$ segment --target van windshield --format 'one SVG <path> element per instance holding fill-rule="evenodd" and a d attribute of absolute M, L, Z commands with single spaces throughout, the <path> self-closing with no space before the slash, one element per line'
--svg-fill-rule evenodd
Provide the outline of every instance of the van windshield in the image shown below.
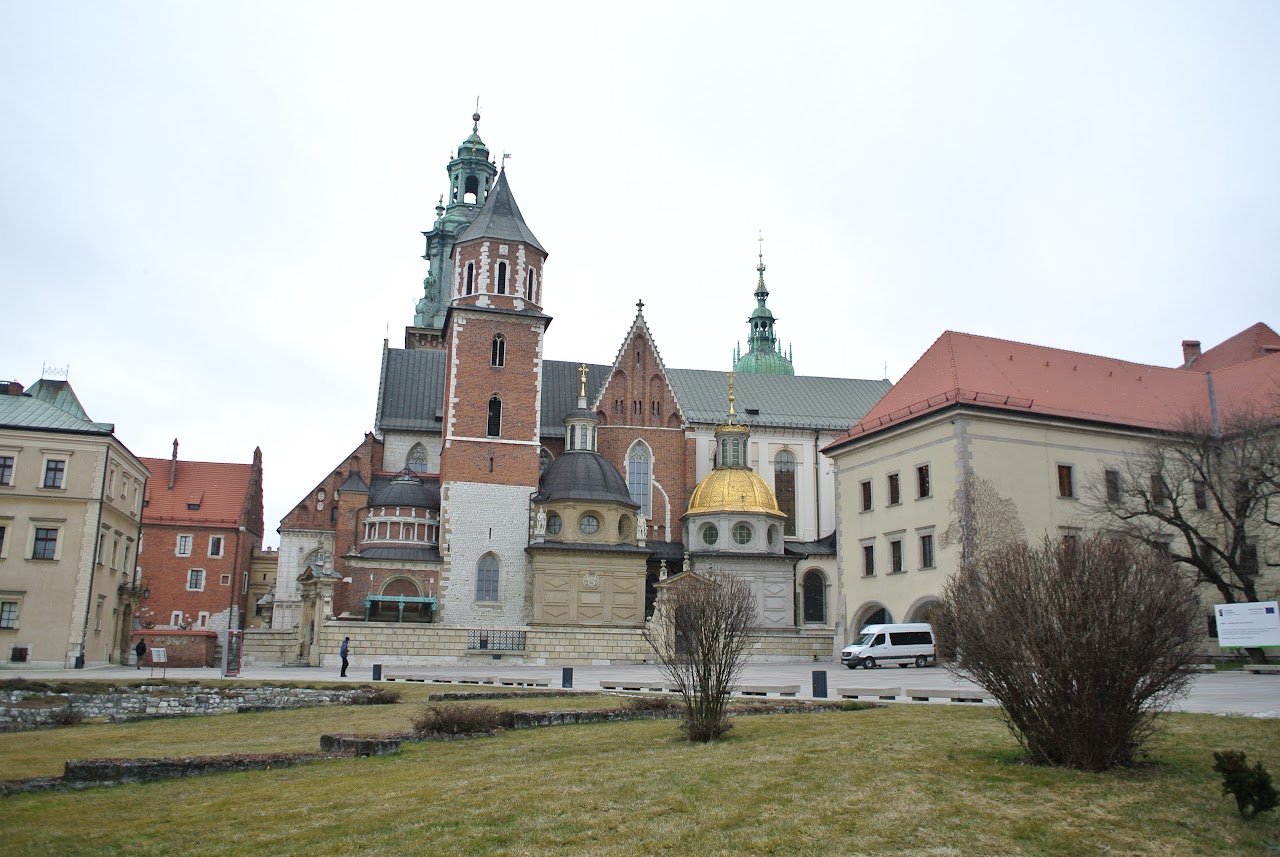
<path fill-rule="evenodd" d="M 864 647 L 867 647 L 871 646 L 876 636 L 876 633 L 868 633 L 863 635 L 858 644 Z"/>

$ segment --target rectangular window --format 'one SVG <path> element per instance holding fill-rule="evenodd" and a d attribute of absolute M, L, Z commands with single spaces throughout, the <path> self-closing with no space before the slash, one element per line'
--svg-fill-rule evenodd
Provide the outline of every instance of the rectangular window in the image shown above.
<path fill-rule="evenodd" d="M 177 536 L 176 551 L 176 555 L 181 556 L 191 556 L 192 536 L 187 534 Z"/>
<path fill-rule="evenodd" d="M 1106 496 L 1107 502 L 1116 503 L 1120 502 L 1121 497 L 1120 490 L 1120 475 L 1117 470 L 1109 469 L 1104 471 L 1104 477 Z"/>
<path fill-rule="evenodd" d="M 186 589 L 190 591 L 203 591 L 205 578 L 205 573 L 203 569 L 189 569 Z"/>
<path fill-rule="evenodd" d="M 207 627 L 209 622 L 210 614 L 205 611 L 198 612 L 197 623 L 197 627 L 202 628 Z"/>
<path fill-rule="evenodd" d="M 890 573 L 900 573 L 904 571 L 902 540 L 892 540 L 889 542 L 891 558 L 891 566 Z"/>
<path fill-rule="evenodd" d="M 3 558 L 4 554 L 4 549 L 6 530 L 6 526 L 0 526 L 0 558 Z"/>
<path fill-rule="evenodd" d="M 62 488 L 65 474 L 65 460 L 51 459 L 46 462 L 46 465 L 43 487 L 47 489 L 58 489 Z"/>
<path fill-rule="evenodd" d="M 861 509 L 863 512 L 872 510 L 872 485 L 870 480 L 860 482 L 861 492 Z"/>
<path fill-rule="evenodd" d="M 209 545 L 209 557 L 222 557 L 224 548 L 224 537 L 220 536 L 210 536 Z"/>
<path fill-rule="evenodd" d="M 54 528 L 36 528 L 32 555 L 32 559 L 39 560 L 54 560 L 56 556 L 58 530 Z"/>
<path fill-rule="evenodd" d="M 1207 491 L 1205 482 L 1197 480 L 1193 482 L 1193 488 L 1195 508 L 1199 510 L 1204 510 L 1208 508 L 1207 499 Z"/>
<path fill-rule="evenodd" d="M 18 606 L 18 602 L 14 601 L 0 601 L 0 629 L 5 629 L 12 630 L 17 628 Z"/>
<path fill-rule="evenodd" d="M 1164 505 L 1167 495 L 1164 484 L 1161 478 L 1158 474 L 1153 474 L 1151 478 L 1151 484 L 1150 497 L 1152 505 L 1159 506 Z"/>
<path fill-rule="evenodd" d="M 0 456 L 0 486 L 11 486 L 13 482 L 14 464 L 15 460 L 13 456 Z"/>
<path fill-rule="evenodd" d="M 935 567 L 934 546 L 934 538 L 932 534 L 920 535 L 920 562 L 921 568 L 929 569 Z"/>
<path fill-rule="evenodd" d="M 865 544 L 862 546 L 863 552 L 863 577 L 875 576 L 874 544 Z"/>
<path fill-rule="evenodd" d="M 922 498 L 931 497 L 930 467 L 927 465 L 921 465 L 916 468 L 917 480 L 917 498 Z"/>
<path fill-rule="evenodd" d="M 170 624 L 175 627 L 183 625 L 183 615 L 181 611 L 172 611 Z"/>
<path fill-rule="evenodd" d="M 105 563 L 105 545 L 106 533 L 100 533 L 97 550 L 97 557 L 96 561 L 99 566 Z"/>
<path fill-rule="evenodd" d="M 220 586 L 230 586 L 231 580 L 231 574 L 221 574 L 219 580 Z"/>
<path fill-rule="evenodd" d="M 113 571 L 119 568 L 118 562 L 120 542 L 116 538 L 113 542 L 110 567 Z"/>
<path fill-rule="evenodd" d="M 1066 498 L 1075 498 L 1073 478 L 1073 468 L 1069 465 L 1057 465 L 1057 472 L 1059 497 Z"/>
<path fill-rule="evenodd" d="M 897 505 L 901 503 L 900 488 L 900 481 L 899 474 L 895 473 L 888 475 L 888 506 Z"/>

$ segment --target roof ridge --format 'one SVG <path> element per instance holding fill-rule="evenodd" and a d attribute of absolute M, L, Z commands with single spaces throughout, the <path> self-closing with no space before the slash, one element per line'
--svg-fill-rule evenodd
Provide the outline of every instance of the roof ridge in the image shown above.
<path fill-rule="evenodd" d="M 1140 362 L 1111 356 L 1078 351 L 1051 346 L 1024 342 L 998 337 L 949 330 L 944 332 L 943 336 L 950 334 L 956 336 L 972 339 L 1023 347 L 1069 355 L 1126 364 L 1148 368 L 1181 373 L 1199 371 L 1193 368 L 1184 369 Z"/>

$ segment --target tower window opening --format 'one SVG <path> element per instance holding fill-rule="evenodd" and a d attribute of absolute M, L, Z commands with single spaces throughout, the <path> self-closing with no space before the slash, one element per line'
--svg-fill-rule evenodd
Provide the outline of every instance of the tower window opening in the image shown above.
<path fill-rule="evenodd" d="M 536 274 L 534 269 L 531 267 L 527 270 L 526 279 L 526 299 L 532 301 L 534 300 L 534 294 L 536 279 Z"/>
<path fill-rule="evenodd" d="M 489 400 L 488 407 L 487 430 L 487 436 L 492 437 L 499 437 L 501 432 L 502 410 L 502 400 L 496 395 Z"/>
<path fill-rule="evenodd" d="M 466 267 L 465 276 L 465 295 L 472 295 L 474 291 L 474 263 L 469 262 Z"/>
<path fill-rule="evenodd" d="M 506 294 L 507 274 L 507 262 L 498 262 L 497 277 L 496 294 Z"/>
<path fill-rule="evenodd" d="M 498 335 L 493 338 L 491 348 L 491 366 L 499 368 L 505 366 L 505 340 L 502 335 Z"/>
<path fill-rule="evenodd" d="M 478 203 L 479 185 L 478 178 L 474 175 L 469 175 L 466 180 L 463 201 L 468 204 L 474 204 Z"/>

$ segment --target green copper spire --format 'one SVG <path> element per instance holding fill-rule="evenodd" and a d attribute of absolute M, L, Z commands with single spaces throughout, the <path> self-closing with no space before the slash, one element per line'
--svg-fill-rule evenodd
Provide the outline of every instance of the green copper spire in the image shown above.
<path fill-rule="evenodd" d="M 757 300 L 757 306 L 748 319 L 749 327 L 748 352 L 744 355 L 736 346 L 733 367 L 736 373 L 745 373 L 785 375 L 791 376 L 795 374 L 790 353 L 784 355 L 780 350 L 774 330 L 775 318 L 767 306 L 768 291 L 765 284 L 764 275 L 766 267 L 763 261 L 761 236 L 760 240 L 759 261 L 757 266 L 758 280 L 754 295 Z"/>

